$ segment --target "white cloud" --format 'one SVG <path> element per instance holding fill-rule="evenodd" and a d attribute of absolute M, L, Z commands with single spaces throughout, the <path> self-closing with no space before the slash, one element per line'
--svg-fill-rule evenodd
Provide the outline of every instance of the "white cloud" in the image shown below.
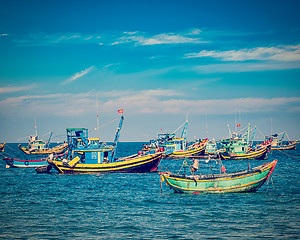
<path fill-rule="evenodd" d="M 151 45 L 172 44 L 181 44 L 194 43 L 192 44 L 201 43 L 207 43 L 207 41 L 203 41 L 201 38 L 197 38 L 187 37 L 190 35 L 199 35 L 201 31 L 202 30 L 196 29 L 192 31 L 187 33 L 164 33 L 152 36 L 147 36 L 147 34 L 145 33 L 138 32 L 126 33 L 126 35 L 119 38 L 110 45 L 114 45 L 128 43 L 133 42 L 137 45 Z"/>
<path fill-rule="evenodd" d="M 98 96 L 98 107 L 100 115 L 106 119 L 117 118 L 117 109 L 124 108 L 124 114 L 132 119 L 136 116 L 142 116 L 147 122 L 148 116 L 152 119 L 168 119 L 170 122 L 179 116 L 185 116 L 188 111 L 190 115 L 196 116 L 199 120 L 201 115 L 206 114 L 219 116 L 226 115 L 234 115 L 237 108 L 242 113 L 253 113 L 256 115 L 259 113 L 287 113 L 300 114 L 300 98 L 295 97 L 269 98 L 249 98 L 215 99 L 206 100 L 198 99 L 191 99 L 182 92 L 172 89 L 154 89 L 138 91 L 132 89 L 130 90 L 115 90 L 108 92 L 98 92 L 94 91 L 77 94 L 72 93 L 60 94 L 36 95 L 28 95 L 8 98 L 0 102 L 0 111 L 5 113 L 5 118 L 17 118 L 19 117 L 31 119 L 37 113 L 45 118 L 58 120 L 65 124 L 73 124 L 82 126 L 86 126 L 90 123 L 95 123 L 97 108 L 96 96 Z M 143 123 L 136 123 L 138 128 L 143 128 Z"/>
<path fill-rule="evenodd" d="M 292 69 L 300 69 L 300 65 L 299 62 L 294 61 L 296 62 L 277 62 L 255 63 L 250 63 L 244 62 L 236 63 L 222 63 L 218 64 L 202 65 L 195 66 L 191 68 L 190 69 L 197 72 L 201 74 L 204 73 L 217 73 L 238 72 L 244 72 L 265 71 L 274 71 Z"/>
<path fill-rule="evenodd" d="M 24 86 L 14 86 L 4 87 L 0 87 L 0 94 L 5 93 L 9 93 L 23 91 L 31 89 L 35 87 L 35 86 L 33 83 L 32 85 Z"/>
<path fill-rule="evenodd" d="M 82 77 L 90 72 L 94 69 L 94 66 L 91 67 L 86 69 L 81 71 L 81 72 L 74 74 L 74 75 L 63 82 L 62 81 L 61 85 L 65 85 L 70 83 L 76 80 L 77 79 Z"/>
<path fill-rule="evenodd" d="M 193 53 L 185 54 L 184 58 L 191 58 L 210 57 L 218 59 L 222 61 L 236 61 L 259 60 L 266 60 L 285 61 L 283 62 L 292 61 L 300 61 L 300 44 L 293 46 L 294 45 L 283 46 L 283 45 L 275 47 L 260 47 L 249 49 L 234 50 L 226 51 L 209 51 L 203 50 L 198 53 Z"/>

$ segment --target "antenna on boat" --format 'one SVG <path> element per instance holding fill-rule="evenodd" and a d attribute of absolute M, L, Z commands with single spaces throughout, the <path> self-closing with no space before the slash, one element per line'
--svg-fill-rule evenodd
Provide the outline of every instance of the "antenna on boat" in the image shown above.
<path fill-rule="evenodd" d="M 208 137 L 208 127 L 207 116 L 207 112 L 205 113 L 206 127 L 206 137 Z"/>
<path fill-rule="evenodd" d="M 237 132 L 237 127 L 236 114 L 236 110 L 235 112 L 235 132 Z"/>
<path fill-rule="evenodd" d="M 35 128 L 36 136 L 38 136 L 37 132 L 36 121 L 36 115 L 34 118 L 35 124 Z"/>
<path fill-rule="evenodd" d="M 97 137 L 99 140 L 99 114 L 98 99 L 98 95 L 96 95 L 97 109 Z"/>
<path fill-rule="evenodd" d="M 229 138 L 233 137 L 232 136 L 231 131 L 229 125 L 230 124 L 227 124 L 229 133 Z"/>
<path fill-rule="evenodd" d="M 271 130 L 271 134 L 270 134 L 271 136 L 273 131 L 272 126 L 272 117 L 270 118 Z"/>

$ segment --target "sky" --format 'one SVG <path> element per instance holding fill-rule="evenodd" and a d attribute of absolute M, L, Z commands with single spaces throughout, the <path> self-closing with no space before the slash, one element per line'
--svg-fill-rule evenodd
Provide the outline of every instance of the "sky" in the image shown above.
<path fill-rule="evenodd" d="M 188 118 L 188 139 L 201 138 L 211 138 L 220 139 L 228 136 L 228 128 L 238 131 L 249 124 L 257 129 L 255 139 L 262 140 L 264 135 L 286 131 L 289 138 L 295 140 L 300 138 L 299 118 L 300 112 L 300 1 L 258 1 L 184 0 L 136 1 L 130 0 L 68 1 L 0 0 L 0 142 L 27 142 L 26 136 L 35 134 L 35 125 L 41 139 L 46 139 L 53 130 L 53 141 L 65 141 L 67 127 L 87 127 L 90 131 L 90 137 L 97 137 L 97 117 L 98 112 L 100 140 L 113 141 L 119 117 L 118 109 L 123 109 L 125 118 L 119 141 L 136 141 L 147 142 L 161 132 L 173 132 Z M 181 128 L 176 133 L 181 134 Z"/>

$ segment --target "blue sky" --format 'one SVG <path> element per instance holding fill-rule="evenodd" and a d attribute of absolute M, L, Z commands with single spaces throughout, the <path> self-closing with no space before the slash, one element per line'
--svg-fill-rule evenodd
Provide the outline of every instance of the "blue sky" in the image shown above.
<path fill-rule="evenodd" d="M 244 126 L 250 123 L 261 131 L 255 137 L 260 140 L 264 134 L 286 131 L 291 139 L 299 139 L 300 93 L 300 1 L 129 1 L 0 1 L 0 122 L 0 142 L 14 142 L 33 133 L 36 119 L 39 136 L 54 131 L 54 141 L 64 140 L 66 127 L 86 127 L 92 130 L 97 126 L 97 99 L 101 126 L 120 116 L 116 111 L 123 107 L 125 120 L 119 141 L 148 141 L 161 131 L 172 132 L 185 121 L 187 114 L 189 121 L 188 138 L 222 138 L 227 136 L 227 123 L 233 130 L 237 121 Z M 101 139 L 105 141 L 113 141 L 117 121 L 100 129 Z M 95 136 L 95 130 L 89 134 Z"/>

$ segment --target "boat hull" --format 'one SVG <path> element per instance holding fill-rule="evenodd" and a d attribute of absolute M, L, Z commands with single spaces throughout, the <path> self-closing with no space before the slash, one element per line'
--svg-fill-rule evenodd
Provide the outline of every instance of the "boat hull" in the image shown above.
<path fill-rule="evenodd" d="M 268 147 L 263 147 L 265 148 L 262 148 L 252 152 L 242 154 L 238 154 L 230 155 L 225 153 L 221 153 L 220 151 L 220 158 L 223 160 L 262 160 L 266 159 L 267 155 Z"/>
<path fill-rule="evenodd" d="M 58 154 L 62 153 L 67 149 L 68 145 L 69 144 L 65 143 L 54 147 L 53 148 L 39 151 L 38 150 L 30 151 L 27 148 L 20 145 L 18 146 L 21 151 L 28 155 L 44 155 L 53 153 Z"/>
<path fill-rule="evenodd" d="M 174 159 L 178 158 L 193 157 L 202 156 L 204 155 L 206 146 L 204 145 L 189 150 L 183 151 L 174 151 L 174 152 L 170 154 L 165 156 L 165 158 L 169 158 Z"/>
<path fill-rule="evenodd" d="M 269 163 L 253 169 L 252 171 L 247 171 L 236 173 L 230 174 L 226 174 L 207 176 L 199 177 L 198 180 L 196 176 L 174 175 L 169 173 L 161 174 L 161 179 L 167 183 L 175 192 L 182 193 L 233 193 L 250 192 L 254 192 L 258 190 L 264 183 L 269 177 L 276 166 L 277 160 L 272 161 L 274 162 Z"/>
<path fill-rule="evenodd" d="M 3 159 L 6 163 L 6 168 L 10 168 L 29 167 L 36 167 L 48 165 L 47 159 L 43 159 L 29 160 L 23 160 L 19 159 L 9 158 L 5 157 L 7 158 L 3 158 Z"/>
<path fill-rule="evenodd" d="M 143 156 L 138 156 L 132 159 L 120 161 L 110 163 L 88 164 L 78 163 L 73 167 L 60 161 L 47 161 L 60 173 L 73 174 L 96 173 L 104 173 L 123 172 L 142 173 L 146 172 L 157 171 L 158 166 L 163 154 L 164 153 L 154 153 L 156 154 L 151 154 Z"/>
<path fill-rule="evenodd" d="M 293 144 L 278 146 L 271 147 L 271 150 L 292 150 L 296 149 L 296 144 L 298 143 L 293 143 Z"/>
<path fill-rule="evenodd" d="M 0 145 L 0 152 L 4 152 L 6 143 L 4 143 Z"/>

